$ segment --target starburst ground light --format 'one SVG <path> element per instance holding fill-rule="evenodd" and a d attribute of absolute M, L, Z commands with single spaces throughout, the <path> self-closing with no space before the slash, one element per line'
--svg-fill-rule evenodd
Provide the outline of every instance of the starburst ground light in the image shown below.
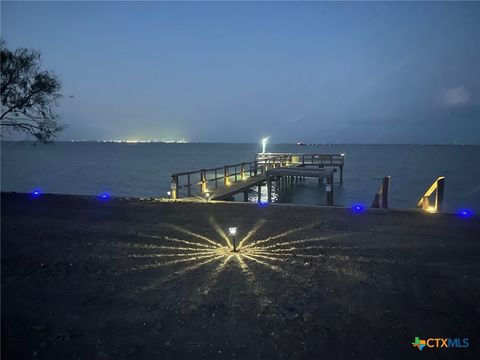
<path fill-rule="evenodd" d="M 315 228 L 315 224 L 291 229 L 266 237 L 257 237 L 258 230 L 266 223 L 262 220 L 258 221 L 254 226 L 246 231 L 241 232 L 236 241 L 236 252 L 233 246 L 232 239 L 220 225 L 211 217 L 208 223 L 216 236 L 206 236 L 183 227 L 171 224 L 164 224 L 170 235 L 159 235 L 146 232 L 137 232 L 136 237 L 137 241 L 120 245 L 124 250 L 124 256 L 135 261 L 132 267 L 120 271 L 120 273 L 128 273 L 159 270 L 164 270 L 165 280 L 159 279 L 156 283 L 144 288 L 152 289 L 174 279 L 179 281 L 188 273 L 196 271 L 208 272 L 207 279 L 204 284 L 199 285 L 200 293 L 208 293 L 218 280 L 223 272 L 228 269 L 243 274 L 250 290 L 255 294 L 261 297 L 261 301 L 266 304 L 270 301 L 255 273 L 260 272 L 251 270 L 252 265 L 270 271 L 285 281 L 300 282 L 306 280 L 288 271 L 284 265 L 292 262 L 307 265 L 312 261 L 326 258 L 323 250 L 332 246 L 323 244 L 327 241 L 344 238 L 346 233 L 331 233 L 325 236 L 301 237 L 302 232 Z M 332 255 L 336 260 L 349 260 L 339 255 Z"/>

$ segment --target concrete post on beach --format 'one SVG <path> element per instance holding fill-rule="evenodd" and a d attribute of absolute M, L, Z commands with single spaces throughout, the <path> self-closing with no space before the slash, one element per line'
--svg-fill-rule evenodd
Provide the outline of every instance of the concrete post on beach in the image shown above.
<path fill-rule="evenodd" d="M 437 212 L 441 212 L 443 207 L 444 189 L 445 187 L 445 179 L 446 178 L 442 177 L 437 181 L 437 190 L 436 194 L 435 203 L 436 210 Z"/>
<path fill-rule="evenodd" d="M 431 212 L 441 212 L 443 207 L 443 202 L 445 183 L 445 176 L 439 176 L 430 187 L 420 199 L 416 207 Z M 429 198 L 435 191 L 435 203 L 433 207 L 430 204 Z"/>
<path fill-rule="evenodd" d="M 390 184 L 390 176 L 385 176 L 383 179 L 382 184 L 380 187 L 379 191 L 375 195 L 374 200 L 371 207 L 374 208 L 380 208 L 387 209 L 388 207 L 388 196 Z"/>
<path fill-rule="evenodd" d="M 333 174 L 327 178 L 326 190 L 327 194 L 327 205 L 329 206 L 333 206 Z"/>

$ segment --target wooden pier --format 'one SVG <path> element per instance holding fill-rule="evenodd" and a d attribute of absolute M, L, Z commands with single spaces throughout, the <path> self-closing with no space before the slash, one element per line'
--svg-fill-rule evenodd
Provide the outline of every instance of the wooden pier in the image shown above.
<path fill-rule="evenodd" d="M 258 197 L 258 202 L 261 202 L 261 187 L 266 183 L 268 203 L 272 201 L 272 182 L 276 184 L 276 189 L 284 187 L 295 182 L 302 181 L 306 178 L 318 178 L 320 182 L 326 179 L 327 205 L 333 205 L 333 182 L 334 174 L 339 168 L 340 174 L 340 184 L 343 183 L 344 154 L 309 154 L 287 153 L 256 153 L 256 161 L 246 162 L 214 168 L 202 169 L 195 171 L 176 173 L 171 176 L 171 190 L 170 195 L 173 200 L 181 198 L 201 198 L 207 200 L 233 200 L 234 196 L 240 193 L 244 194 L 243 200 L 248 202 L 248 193 L 251 188 L 257 187 Z"/>

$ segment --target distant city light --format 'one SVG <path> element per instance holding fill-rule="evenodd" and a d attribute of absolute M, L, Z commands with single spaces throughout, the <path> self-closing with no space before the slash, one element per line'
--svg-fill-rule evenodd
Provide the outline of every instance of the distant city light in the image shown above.
<path fill-rule="evenodd" d="M 353 213 L 362 213 L 365 209 L 363 205 L 361 204 L 354 204 L 351 209 Z"/>
<path fill-rule="evenodd" d="M 98 197 L 102 200 L 106 200 L 110 199 L 110 194 L 107 192 L 103 192 L 99 194 Z"/>
<path fill-rule="evenodd" d="M 460 217 L 467 218 L 469 218 L 473 216 L 474 214 L 472 210 L 464 208 L 465 209 L 460 209 L 457 213 Z"/>
<path fill-rule="evenodd" d="M 265 137 L 267 138 L 263 138 L 262 141 L 262 153 L 265 153 L 266 151 L 266 147 L 269 137 Z"/>
<path fill-rule="evenodd" d="M 39 197 L 41 195 L 41 191 L 38 189 L 34 189 L 36 190 L 33 190 L 31 194 L 33 198 L 34 197 L 36 198 Z"/>
<path fill-rule="evenodd" d="M 339 154 L 343 157 L 346 155 L 343 153 Z"/>

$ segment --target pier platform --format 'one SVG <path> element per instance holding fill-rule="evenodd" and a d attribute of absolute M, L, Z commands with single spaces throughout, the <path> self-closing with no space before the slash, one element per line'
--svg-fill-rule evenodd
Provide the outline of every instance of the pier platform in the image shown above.
<path fill-rule="evenodd" d="M 267 187 L 268 203 L 272 198 L 272 182 L 276 183 L 276 189 L 280 189 L 294 182 L 294 178 L 303 180 L 308 177 L 318 178 L 320 182 L 326 179 L 327 185 L 327 205 L 333 206 L 333 175 L 335 171 L 340 170 L 339 184 L 343 183 L 344 154 L 312 154 L 290 153 L 258 153 L 255 161 L 226 165 L 221 167 L 176 173 L 171 175 L 171 189 L 168 196 L 175 201 L 181 197 L 194 200 L 201 198 L 207 200 L 233 200 L 235 194 L 244 193 L 244 201 L 248 201 L 248 193 L 251 188 L 257 187 L 258 201 L 261 202 L 261 187 L 264 183 Z"/>
<path fill-rule="evenodd" d="M 94 197 L 16 194 L 3 193 L 1 200 L 2 359 L 368 359 L 412 359 L 418 357 L 477 359 L 480 352 L 478 340 L 480 313 L 478 290 L 480 286 L 480 220 L 478 216 L 466 219 L 446 214 L 431 214 L 423 211 L 369 210 L 357 214 L 343 208 L 233 202 L 197 203 L 145 201 L 134 199 L 99 199 Z M 425 349 L 421 352 L 411 344 L 416 337 L 470 338 L 469 348 Z M 229 233 L 230 227 L 236 227 L 235 239 Z M 231 251 L 234 240 L 238 251 Z"/>

